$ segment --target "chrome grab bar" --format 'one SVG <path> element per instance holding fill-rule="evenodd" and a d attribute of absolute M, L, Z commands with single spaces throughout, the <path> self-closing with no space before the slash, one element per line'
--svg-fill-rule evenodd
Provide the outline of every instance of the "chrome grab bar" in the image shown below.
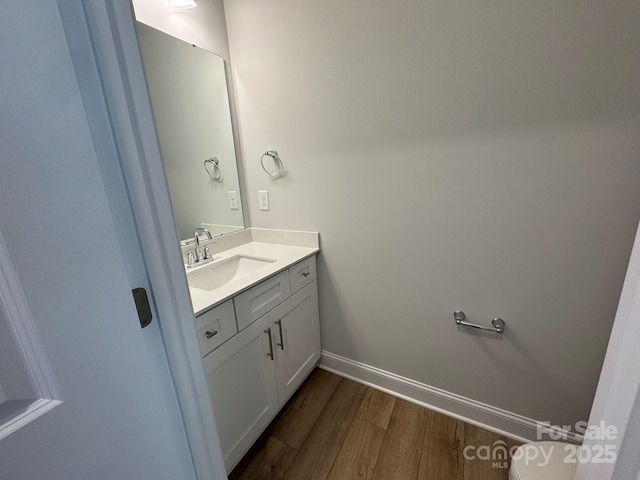
<path fill-rule="evenodd" d="M 472 323 L 466 321 L 466 316 L 463 311 L 457 310 L 459 311 L 455 311 L 453 315 L 457 325 L 460 325 L 494 333 L 503 334 L 506 325 L 503 319 L 496 317 L 492 319 L 492 327 L 484 326 Z"/>

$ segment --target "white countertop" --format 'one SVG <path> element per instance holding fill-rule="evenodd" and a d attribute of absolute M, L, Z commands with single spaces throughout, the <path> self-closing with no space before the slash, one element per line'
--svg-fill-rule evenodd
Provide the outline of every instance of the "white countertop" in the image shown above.
<path fill-rule="evenodd" d="M 213 255 L 214 260 L 201 266 L 187 269 L 187 277 L 194 272 L 237 255 L 242 255 L 275 259 L 273 263 L 257 271 L 230 282 L 217 289 L 209 291 L 195 288 L 189 286 L 193 310 L 196 315 L 204 312 L 273 275 L 282 271 L 296 263 L 319 252 L 319 247 L 308 247 L 294 246 L 272 243 L 265 243 L 252 241 L 223 251 Z"/>

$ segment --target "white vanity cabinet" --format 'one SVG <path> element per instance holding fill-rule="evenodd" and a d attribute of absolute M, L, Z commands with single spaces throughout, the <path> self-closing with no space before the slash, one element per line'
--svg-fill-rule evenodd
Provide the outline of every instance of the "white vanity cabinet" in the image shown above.
<path fill-rule="evenodd" d="M 315 366 L 321 355 L 317 284 L 315 277 L 315 257 L 310 257 L 234 297 L 235 315 L 239 331 L 224 343 L 203 357 L 206 377 L 216 419 L 227 472 L 233 468 Z M 291 295 L 290 278 L 297 276 L 297 271 L 310 272 L 304 278 L 305 287 L 294 287 L 297 291 Z M 258 320 L 254 318 L 257 311 L 263 313 Z"/>

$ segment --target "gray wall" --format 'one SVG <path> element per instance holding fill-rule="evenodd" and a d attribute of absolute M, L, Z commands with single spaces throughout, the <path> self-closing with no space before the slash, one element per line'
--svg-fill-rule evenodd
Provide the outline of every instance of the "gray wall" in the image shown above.
<path fill-rule="evenodd" d="M 640 4 L 634 0 L 562 2 L 548 1 L 474 2 L 330 0 L 325 2 L 234 0 L 225 3 L 245 170 L 250 224 L 255 227 L 320 230 L 322 245 L 319 282 L 324 350 L 538 420 L 569 424 L 588 417 L 640 212 L 640 100 L 638 78 L 640 67 Z M 504 339 L 458 330 L 451 313 L 461 307 L 471 320 L 486 324 L 497 314 L 507 321 Z M 259 167 L 260 154 L 277 147 L 290 173 L 287 177 L 271 181 Z M 257 208 L 257 189 L 270 190 L 271 212 Z"/>

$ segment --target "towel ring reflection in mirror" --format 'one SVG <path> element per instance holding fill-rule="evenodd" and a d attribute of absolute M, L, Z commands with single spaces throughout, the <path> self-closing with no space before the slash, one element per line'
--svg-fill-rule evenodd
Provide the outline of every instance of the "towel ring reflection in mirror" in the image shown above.
<path fill-rule="evenodd" d="M 261 155 L 261 165 L 263 169 L 267 174 L 273 178 L 277 178 L 283 175 L 284 171 L 285 171 L 283 163 L 278 154 L 277 150 L 270 150 Z M 264 157 L 266 156 L 272 159 L 275 166 L 274 170 L 269 170 L 264 163 Z"/>
<path fill-rule="evenodd" d="M 220 181 L 221 179 L 221 171 L 219 165 L 219 159 L 216 157 L 211 157 L 204 160 L 204 167 L 207 173 L 213 180 Z"/>

